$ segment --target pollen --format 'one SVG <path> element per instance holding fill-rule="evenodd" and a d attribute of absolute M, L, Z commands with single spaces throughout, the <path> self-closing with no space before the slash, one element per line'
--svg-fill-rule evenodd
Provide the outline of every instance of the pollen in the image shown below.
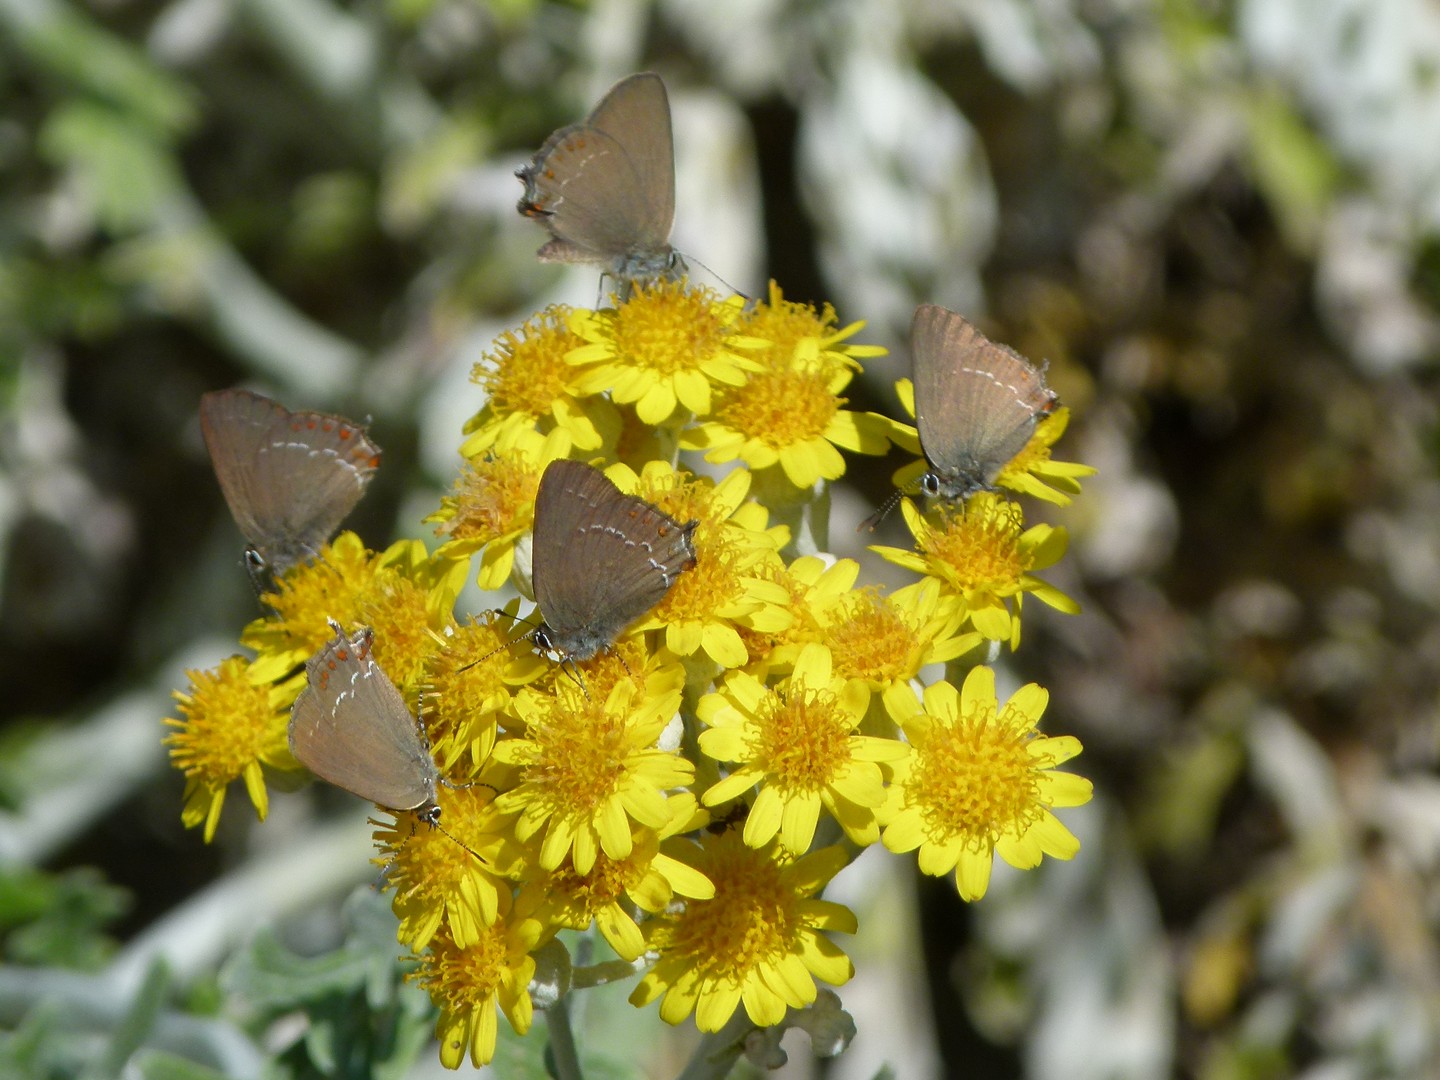
<path fill-rule="evenodd" d="M 456 480 L 455 493 L 443 501 L 453 505 L 453 514 L 436 529 L 437 533 L 459 540 L 474 540 L 483 544 L 499 537 L 512 528 L 526 505 L 534 501 L 537 482 L 533 466 L 524 461 L 496 457 L 469 462 Z"/>
<path fill-rule="evenodd" d="M 638 873 L 633 860 L 613 860 L 601 854 L 588 874 L 580 875 L 569 863 L 550 875 L 549 889 L 551 893 L 566 897 L 570 903 L 591 915 L 598 910 L 623 899 L 626 890 L 644 871 Z"/>
<path fill-rule="evenodd" d="M 1019 835 L 1041 815 L 1043 807 L 1039 799 L 1034 759 L 1027 751 L 1033 722 L 1010 704 L 996 717 L 993 703 L 987 707 L 982 703 L 956 728 L 953 738 L 927 739 L 917 749 L 911 788 L 915 802 L 924 806 L 932 834 L 963 837 L 972 849 L 990 847 L 1006 834 Z"/>
<path fill-rule="evenodd" d="M 478 935 L 475 941 L 462 948 L 446 936 L 437 936 L 430 944 L 428 953 L 422 957 L 419 969 L 410 977 L 428 992 L 435 1003 L 447 1011 L 462 1012 L 478 1008 L 487 1003 L 503 985 L 511 968 L 510 946 L 504 925 L 497 924 Z"/>
<path fill-rule="evenodd" d="M 427 659 L 427 687 L 421 710 L 433 746 L 447 768 L 468 751 L 474 766 L 484 764 L 494 746 L 499 711 L 509 703 L 510 694 L 504 678 L 506 664 L 497 654 L 508 648 L 508 630 L 497 618 L 457 628 L 452 635 L 444 639 L 444 647 Z"/>
<path fill-rule="evenodd" d="M 239 777 L 248 765 L 271 756 L 277 741 L 284 738 L 286 716 L 271 706 L 268 686 L 252 686 L 247 679 L 248 662 L 239 656 L 224 660 L 214 671 L 190 671 L 190 693 L 174 693 L 182 719 L 167 719 L 164 723 L 176 729 L 165 739 L 173 764 L 206 787 L 222 787 Z"/>
<path fill-rule="evenodd" d="M 569 696 L 550 710 L 542 722 L 532 725 L 529 735 L 539 752 L 530 773 L 530 778 L 546 796 L 547 801 L 570 812 L 592 812 L 617 790 L 625 775 L 628 754 L 626 717 L 605 709 L 604 700 L 591 695 L 585 708 L 574 708 L 575 697 Z"/>
<path fill-rule="evenodd" d="M 779 370 L 754 374 L 745 385 L 723 395 L 716 417 L 719 422 L 749 438 L 753 438 L 777 448 L 823 436 L 835 414 L 845 402 L 831 391 L 831 377 L 822 373 L 790 370 Z"/>
<path fill-rule="evenodd" d="M 420 584 L 394 570 L 386 569 L 381 572 L 359 603 L 355 621 L 375 630 L 376 658 L 392 681 L 412 700 L 422 677 L 426 655 L 433 647 L 433 640 L 427 632 L 429 594 Z"/>
<path fill-rule="evenodd" d="M 721 608 L 733 602 L 743 594 L 744 588 L 739 575 L 740 558 L 735 546 L 721 532 L 712 544 L 696 543 L 701 552 L 694 568 L 679 576 L 659 607 L 665 621 L 671 622 L 689 619 L 709 619 Z"/>
<path fill-rule="evenodd" d="M 827 690 L 792 690 L 783 700 L 777 693 L 766 697 L 757 718 L 757 743 L 754 758 L 791 788 L 815 793 L 827 786 L 850 760 L 850 740 L 854 718 L 840 708 L 835 695 Z"/>
<path fill-rule="evenodd" d="M 323 549 L 315 560 L 293 568 L 280 580 L 277 592 L 266 595 L 265 600 L 276 617 L 267 621 L 264 634 L 252 636 L 247 632 L 241 641 L 263 653 L 278 642 L 297 648 L 306 655 L 314 653 L 334 636 L 329 624 L 331 618 L 348 627 L 356 621 L 360 597 L 371 584 L 376 573 L 375 562 L 351 534 L 344 534 Z"/>
<path fill-rule="evenodd" d="M 770 303 L 758 305 L 753 314 L 737 329 L 741 334 L 771 342 L 771 348 L 765 355 L 766 361 L 773 366 L 788 365 L 793 361 L 802 342 L 825 340 L 835 334 L 838 320 L 834 309 L 828 302 L 818 314 L 812 306 L 781 299 L 778 288 L 772 288 Z"/>
<path fill-rule="evenodd" d="M 521 414 L 539 417 L 547 413 L 556 399 L 564 395 L 574 372 L 565 360 L 566 354 L 585 343 L 567 325 L 569 309 L 563 306 L 554 306 L 526 321 L 518 333 L 507 330 L 497 338 L 494 349 L 472 368 L 471 380 L 484 388 L 497 414 Z"/>
<path fill-rule="evenodd" d="M 705 872 L 715 882 L 716 894 L 712 900 L 689 904 L 684 917 L 671 928 L 672 940 L 666 943 L 679 955 L 693 957 L 705 966 L 707 976 L 716 980 L 740 982 L 759 965 L 780 960 L 790 951 L 796 934 L 802 925 L 798 896 L 784 878 L 782 865 L 773 859 L 760 857 L 744 846 L 737 831 L 719 836 L 709 851 Z"/>
<path fill-rule="evenodd" d="M 714 297 L 708 290 L 689 290 L 682 281 L 661 281 L 648 288 L 637 290 L 618 311 L 614 329 L 615 349 L 622 361 L 666 375 L 692 369 L 721 350 L 728 330 L 713 313 Z"/>
<path fill-rule="evenodd" d="M 844 677 L 884 683 L 906 676 L 913 668 L 920 643 L 914 630 L 894 606 L 871 588 L 853 592 L 840 611 L 833 616 L 825 638 L 834 658 L 836 673 Z"/>
<path fill-rule="evenodd" d="M 943 529 L 931 532 L 924 542 L 925 553 L 948 569 L 950 577 L 963 588 L 989 587 L 998 591 L 1016 588 L 1024 571 L 1019 545 L 1022 528 L 1021 512 L 1016 504 L 981 493 L 970 499 L 963 511 L 951 514 L 946 518 Z"/>

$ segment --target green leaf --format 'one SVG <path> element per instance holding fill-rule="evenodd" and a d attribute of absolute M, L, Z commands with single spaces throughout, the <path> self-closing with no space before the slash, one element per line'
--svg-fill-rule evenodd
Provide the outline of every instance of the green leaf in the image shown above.
<path fill-rule="evenodd" d="M 100 1058 L 87 1069 L 86 1076 L 99 1080 L 121 1075 L 128 1061 L 150 1036 L 164 1004 L 170 984 L 168 968 L 163 962 L 157 961 L 151 965 L 141 986 L 114 1031 Z"/>
<path fill-rule="evenodd" d="M 113 951 L 113 943 L 100 929 L 126 912 L 130 906 L 129 893 L 106 882 L 98 871 L 85 867 L 54 876 L 35 870 L 13 867 L 0 870 L 0 933 L 4 933 L 3 950 L 5 961 L 30 966 L 52 966 L 91 971 L 102 967 Z"/>
<path fill-rule="evenodd" d="M 226 1080 L 225 1075 L 184 1058 L 170 1054 L 156 1051 L 150 1051 L 137 1056 L 135 1064 L 143 1080 Z"/>
<path fill-rule="evenodd" d="M 1250 161 L 1256 185 L 1262 191 L 1293 249 L 1305 253 L 1313 251 L 1326 211 L 1341 181 L 1341 170 L 1328 148 L 1298 113 L 1292 101 L 1276 87 L 1250 91 L 1244 101 L 1250 148 Z"/>
<path fill-rule="evenodd" d="M 127 121 L 143 125 L 155 136 L 173 137 L 191 128 L 198 117 L 195 93 L 132 46 L 57 5 L 46 6 L 18 37 L 21 47 L 37 65 L 69 82 L 74 88 L 109 102 Z"/>
<path fill-rule="evenodd" d="M 173 157 L 146 128 L 122 112 L 102 104 L 76 100 L 57 106 L 47 119 L 40 135 L 40 148 L 45 157 L 55 166 L 72 170 L 82 178 L 100 226 L 121 233 L 154 224 L 164 203 L 174 198 L 183 186 Z"/>

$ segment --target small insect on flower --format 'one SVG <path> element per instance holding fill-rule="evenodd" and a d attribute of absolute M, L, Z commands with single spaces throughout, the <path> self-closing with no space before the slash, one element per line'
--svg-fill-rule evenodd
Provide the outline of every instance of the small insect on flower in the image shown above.
<path fill-rule="evenodd" d="M 296 759 L 318 777 L 387 809 L 412 812 L 433 825 L 438 821 L 440 809 L 435 797 L 440 777 L 423 737 L 401 694 L 373 656 L 373 632 L 367 627 L 347 636 L 338 624 L 331 624 L 337 636 L 307 663 L 307 685 L 295 702 L 289 729 L 289 746 Z"/>
<path fill-rule="evenodd" d="M 313 412 L 294 412 L 267 397 L 237 389 L 204 394 L 200 407 L 201 428 L 219 482 L 234 519 L 247 543 L 246 562 L 258 586 L 265 570 L 278 574 L 316 554 L 362 497 L 379 463 L 381 452 L 361 427 L 342 417 Z"/>
<path fill-rule="evenodd" d="M 663 80 L 652 72 L 635 73 L 613 86 L 584 122 L 556 130 L 545 142 L 530 164 L 516 172 L 526 188 L 516 207 L 522 214 L 542 221 L 553 237 L 538 251 L 541 262 L 598 263 L 627 290 L 634 279 L 677 278 L 684 270 L 684 262 L 669 244 L 675 204 L 674 156 L 669 103 Z"/>
<path fill-rule="evenodd" d="M 959 503 L 976 491 L 992 490 L 997 475 L 1027 444 L 1040 419 L 1057 409 L 1057 397 L 1045 384 L 1043 373 L 1008 347 L 991 341 L 963 317 L 940 306 L 925 304 L 916 309 L 911 334 L 916 423 L 921 447 L 931 469 L 920 478 L 920 489 L 929 496 Z M 899 493 L 860 526 L 873 528 L 899 498 Z"/>
<path fill-rule="evenodd" d="M 662 600 L 681 573 L 697 565 L 693 536 L 698 520 L 682 524 L 645 500 L 622 493 L 603 472 L 580 461 L 554 461 L 543 475 L 536 500 L 532 576 L 535 598 L 545 622 L 530 635 L 537 646 L 572 665 L 611 649 L 622 631 Z"/>

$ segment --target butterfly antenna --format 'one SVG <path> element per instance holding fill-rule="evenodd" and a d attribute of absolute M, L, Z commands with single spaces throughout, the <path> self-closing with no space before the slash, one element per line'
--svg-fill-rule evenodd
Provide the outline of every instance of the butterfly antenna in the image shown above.
<path fill-rule="evenodd" d="M 732 292 L 741 297 L 748 303 L 753 302 L 755 298 L 745 293 L 729 282 L 710 267 L 698 259 L 692 257 L 691 261 L 711 275 L 717 281 Z M 686 265 L 684 259 L 679 259 L 682 267 Z"/>
<path fill-rule="evenodd" d="M 518 638 L 510 640 L 472 661 L 456 669 L 456 674 L 467 670 L 484 662 L 498 653 L 508 650 L 516 641 L 523 640 L 532 634 L 537 627 L 533 627 L 529 620 L 501 609 L 490 609 L 489 614 L 510 618 L 512 622 L 532 627 L 531 631 Z"/>
<path fill-rule="evenodd" d="M 896 489 L 876 511 L 862 521 L 856 528 L 856 532 L 867 530 L 873 532 L 880 523 L 894 508 L 905 495 L 904 490 Z"/>
<path fill-rule="evenodd" d="M 423 821 L 433 829 L 438 831 L 475 858 L 478 862 L 484 865 L 485 861 L 483 857 L 471 847 L 462 841 L 440 823 L 440 808 L 433 804 L 416 813 L 418 820 Z M 410 835 L 414 835 L 415 830 L 412 828 Z"/>

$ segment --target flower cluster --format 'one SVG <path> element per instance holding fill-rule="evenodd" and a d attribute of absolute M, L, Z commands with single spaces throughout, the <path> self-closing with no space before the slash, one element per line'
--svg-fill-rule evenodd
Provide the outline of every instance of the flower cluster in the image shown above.
<path fill-rule="evenodd" d="M 878 415 L 847 410 L 843 392 L 863 361 L 884 351 L 850 341 L 861 328 L 779 294 L 749 305 L 679 281 L 655 281 L 605 310 L 550 309 L 502 336 L 473 373 L 484 403 L 466 428 L 459 476 L 432 517 L 440 540 L 432 551 L 412 540 L 375 554 L 347 532 L 279 579 L 242 641 L 255 655 L 192 674 L 167 743 L 188 780 L 184 820 L 213 834 L 229 782 L 241 777 L 262 819 L 267 807 L 262 767 L 297 770 L 284 739 L 289 708 L 304 684 L 303 662 L 333 636 L 328 621 L 373 628 L 374 656 L 419 717 L 442 782 L 437 792 L 443 832 L 400 811 L 376 833 L 404 943 L 419 961 L 414 976 L 438 1006 L 442 1062 L 490 1060 L 500 1012 L 522 1034 L 531 1023 L 535 954 L 563 929 L 593 929 L 642 975 L 630 999 L 639 1007 L 658 1000 L 662 1019 L 717 1032 L 741 1009 L 760 1028 L 816 1002 L 817 982 L 844 984 L 852 964 L 827 933 L 856 931 L 856 916 L 821 893 L 865 845 L 916 852 L 922 872 L 953 877 L 966 900 L 984 895 L 994 854 L 1018 868 L 1074 855 L 1079 844 L 1051 811 L 1087 801 L 1089 782 L 1056 770 L 1080 745 L 1036 731 L 1048 697 L 1033 683 L 998 702 L 992 670 L 975 662 L 982 650 L 1018 645 L 1024 593 L 1069 612 L 1075 604 L 1036 575 L 1064 554 L 1063 530 L 1025 525 L 1019 505 L 987 490 L 960 507 L 904 508 L 915 550 L 876 549 L 919 577 L 894 593 L 858 585 L 859 564 L 818 554 L 826 485 L 845 474 L 844 450 L 871 455 L 914 442 L 914 431 Z M 470 574 L 488 591 L 512 583 L 527 595 L 537 486 L 549 462 L 571 457 L 599 464 L 621 489 L 694 526 L 695 560 L 654 608 L 592 659 L 558 665 L 537 654 L 516 625 L 517 609 L 458 616 L 455 599 Z M 1050 461 L 1049 449 L 1068 418 L 1063 409 L 1045 419 L 998 484 L 1046 499 L 1067 500 L 1089 469 Z M 961 685 L 929 678 L 941 665 Z M 694 471 L 699 458 L 722 470 Z"/>

